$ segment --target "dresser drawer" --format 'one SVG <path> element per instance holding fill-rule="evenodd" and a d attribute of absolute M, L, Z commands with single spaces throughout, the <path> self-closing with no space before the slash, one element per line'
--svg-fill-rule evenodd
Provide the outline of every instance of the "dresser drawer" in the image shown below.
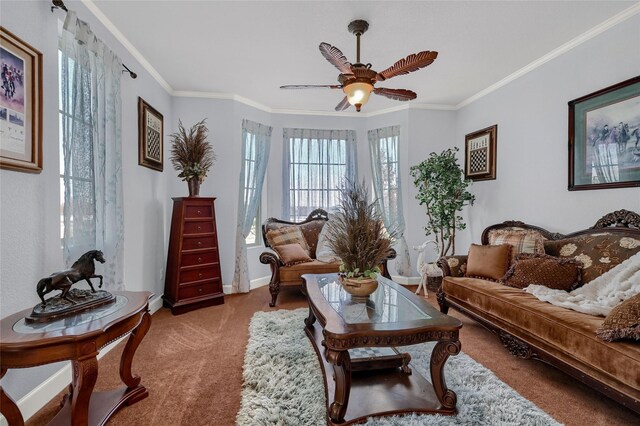
<path fill-rule="evenodd" d="M 184 223 L 183 230 L 183 234 L 188 235 L 186 234 L 191 234 L 214 233 L 214 226 L 212 220 L 207 220 L 203 221 L 188 221 Z"/>
<path fill-rule="evenodd" d="M 213 217 L 212 205 L 194 205 L 190 206 L 185 206 L 185 218 L 209 218 Z"/>
<path fill-rule="evenodd" d="M 217 292 L 217 287 L 219 287 L 216 282 L 210 282 L 201 284 L 189 286 L 179 287 L 178 292 L 178 296 L 179 300 L 188 299 L 203 296 Z"/>
<path fill-rule="evenodd" d="M 209 264 L 218 262 L 217 249 L 213 249 L 215 250 L 203 253 L 183 254 L 180 263 L 181 267 L 199 265 Z"/>
<path fill-rule="evenodd" d="M 183 239 L 182 250 L 189 250 L 211 248 L 215 248 L 215 236 L 197 237 L 189 237 L 185 236 Z"/>
<path fill-rule="evenodd" d="M 181 271 L 180 274 L 179 281 L 181 285 L 188 282 L 197 281 L 215 278 L 219 278 L 219 269 L 216 265 L 216 267 L 209 266 L 209 267 L 200 268 Z"/>

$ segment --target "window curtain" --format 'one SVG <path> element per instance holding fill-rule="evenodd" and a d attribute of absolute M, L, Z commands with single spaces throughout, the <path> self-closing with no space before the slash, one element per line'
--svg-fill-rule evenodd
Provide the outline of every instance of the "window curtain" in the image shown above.
<path fill-rule="evenodd" d="M 59 42 L 62 63 L 61 88 L 61 101 L 66 103 L 68 115 L 62 118 L 64 175 L 64 228 L 63 245 L 64 261 L 69 266 L 86 251 L 96 249 L 103 251 L 106 262 L 102 267 L 105 287 L 112 290 L 123 289 L 123 250 L 124 236 L 121 159 L 121 100 L 120 91 L 121 61 L 104 43 L 95 36 L 86 22 L 78 20 L 75 12 L 68 11 Z"/>
<path fill-rule="evenodd" d="M 284 128 L 283 133 L 283 178 L 282 217 L 294 220 L 304 219 L 312 211 L 317 208 L 329 209 L 331 205 L 337 201 L 337 190 L 341 185 L 344 178 L 354 181 L 357 179 L 356 132 L 352 130 L 335 130 L 289 129 Z"/>
<path fill-rule="evenodd" d="M 396 244 L 397 256 L 395 264 L 397 273 L 402 276 L 411 276 L 411 270 L 409 250 L 404 236 L 405 225 L 402 202 L 401 179 L 399 165 L 399 152 L 400 126 L 392 126 L 369 131 L 368 136 L 373 184 L 377 207 L 383 219 L 386 228 L 397 232 L 398 236 Z"/>
<path fill-rule="evenodd" d="M 246 120 L 242 121 L 242 146 L 241 167 L 239 185 L 238 212 L 236 238 L 236 251 L 235 270 L 232 285 L 232 293 L 245 293 L 250 291 L 250 280 L 248 271 L 246 238 L 250 231 L 259 207 L 268 161 L 272 127 Z"/>

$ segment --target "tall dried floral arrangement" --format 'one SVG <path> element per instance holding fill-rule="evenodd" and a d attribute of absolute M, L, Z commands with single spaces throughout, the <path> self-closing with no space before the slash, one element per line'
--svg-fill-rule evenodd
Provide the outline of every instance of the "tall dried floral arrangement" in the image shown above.
<path fill-rule="evenodd" d="M 341 270 L 348 278 L 355 278 L 360 277 L 375 278 L 375 274 L 381 272 L 379 265 L 388 258 L 393 244 L 396 238 L 396 231 L 385 229 L 383 222 L 375 206 L 375 202 L 368 203 L 368 192 L 364 184 L 346 180 L 339 191 L 339 205 L 335 214 L 328 224 L 328 245 L 342 261 Z"/>
<path fill-rule="evenodd" d="M 189 181 L 196 178 L 201 184 L 215 161 L 216 156 L 211 145 L 207 140 L 208 130 L 205 123 L 206 119 L 197 123 L 187 131 L 180 120 L 178 131 L 170 135 L 172 140 L 171 155 L 170 159 L 176 171 L 180 172 L 178 176 L 184 181 Z"/>

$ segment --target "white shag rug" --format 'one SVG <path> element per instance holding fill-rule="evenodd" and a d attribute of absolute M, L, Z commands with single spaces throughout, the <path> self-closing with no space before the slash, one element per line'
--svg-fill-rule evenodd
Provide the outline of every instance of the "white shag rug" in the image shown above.
<path fill-rule="evenodd" d="M 259 312 L 254 315 L 249 326 L 249 338 L 244 361 L 241 406 L 236 420 L 238 426 L 256 426 L 260 425 L 287 426 L 326 425 L 326 405 L 322 372 L 315 352 L 304 330 L 304 320 L 308 312 L 306 308 L 291 311 L 283 310 L 268 312 Z M 399 416 L 369 418 L 365 424 L 369 426 L 467 425 L 490 425 L 494 426 L 521 425 L 560 425 L 554 419 L 501 381 L 490 371 L 462 352 L 457 356 L 448 358 L 445 368 L 447 386 L 456 392 L 458 414 L 453 416 L 414 414 Z M 412 358 L 411 365 L 425 377 L 429 377 L 428 367 L 433 343 L 402 347 Z"/>

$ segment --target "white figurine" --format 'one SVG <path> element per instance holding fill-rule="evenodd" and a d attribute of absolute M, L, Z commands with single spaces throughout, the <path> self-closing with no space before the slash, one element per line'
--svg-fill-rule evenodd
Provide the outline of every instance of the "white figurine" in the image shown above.
<path fill-rule="evenodd" d="M 421 275 L 421 280 L 415 294 L 419 294 L 421 287 L 423 290 L 425 298 L 428 296 L 427 282 L 429 276 L 440 276 L 441 272 L 435 263 L 430 263 L 425 260 L 425 253 L 426 249 L 429 244 L 433 244 L 437 256 L 437 243 L 433 240 L 428 240 L 418 246 L 414 246 L 413 249 L 419 252 L 417 263 L 417 272 Z"/>

